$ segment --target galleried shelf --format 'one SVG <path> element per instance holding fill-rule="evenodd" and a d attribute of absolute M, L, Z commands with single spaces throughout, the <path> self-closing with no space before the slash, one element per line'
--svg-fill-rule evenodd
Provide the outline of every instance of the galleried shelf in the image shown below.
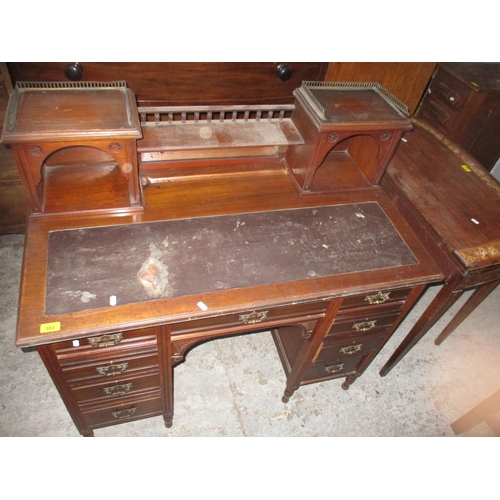
<path fill-rule="evenodd" d="M 10 99 L 1 140 L 11 145 L 28 195 L 32 214 L 54 214 L 79 212 L 134 211 L 143 209 L 138 179 L 138 170 L 135 144 L 141 134 L 135 98 L 124 82 L 103 83 L 99 82 L 18 82 Z"/>
<path fill-rule="evenodd" d="M 303 82 L 302 86 L 294 92 L 295 98 L 295 107 L 291 119 L 304 139 L 304 145 L 287 149 L 284 159 L 287 169 L 301 194 L 336 191 L 341 190 L 370 188 L 379 184 L 387 166 L 395 151 L 403 132 L 412 129 L 411 124 L 407 118 L 408 108 L 377 83 Z"/>

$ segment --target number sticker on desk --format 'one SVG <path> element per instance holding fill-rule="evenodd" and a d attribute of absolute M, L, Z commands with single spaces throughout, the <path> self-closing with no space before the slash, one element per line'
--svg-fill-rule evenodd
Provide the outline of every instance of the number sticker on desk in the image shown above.
<path fill-rule="evenodd" d="M 59 322 L 54 322 L 50 323 L 40 324 L 40 333 L 49 333 L 56 332 L 60 331 L 61 327 L 61 323 Z"/>

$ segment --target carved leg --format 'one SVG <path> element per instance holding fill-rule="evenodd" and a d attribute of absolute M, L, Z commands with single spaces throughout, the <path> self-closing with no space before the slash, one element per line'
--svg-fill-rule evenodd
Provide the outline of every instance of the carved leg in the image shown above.
<path fill-rule="evenodd" d="M 173 424 L 173 417 L 166 420 L 164 418 L 164 424 L 166 428 L 171 428 Z"/>
<path fill-rule="evenodd" d="M 435 345 L 440 345 L 474 310 L 498 285 L 500 281 L 495 281 L 481 286 L 476 289 L 467 301 L 435 340 Z"/>
<path fill-rule="evenodd" d="M 383 376 L 387 375 L 394 367 L 414 346 L 440 318 L 456 301 L 462 295 L 462 291 L 454 292 L 455 287 L 449 284 L 445 284 L 402 342 L 381 370 L 379 375 Z"/>
<path fill-rule="evenodd" d="M 83 432 L 82 431 L 82 436 L 85 437 L 94 437 L 94 431 L 90 429 L 89 431 Z"/>
<path fill-rule="evenodd" d="M 296 391 L 297 387 L 293 388 L 286 388 L 283 395 L 282 400 L 283 403 L 288 403 L 288 402 L 290 398 L 294 393 Z"/>
<path fill-rule="evenodd" d="M 355 375 L 350 375 L 346 377 L 345 381 L 344 381 L 341 386 L 343 388 L 341 389 L 348 390 L 351 384 L 356 380 L 357 376 Z"/>

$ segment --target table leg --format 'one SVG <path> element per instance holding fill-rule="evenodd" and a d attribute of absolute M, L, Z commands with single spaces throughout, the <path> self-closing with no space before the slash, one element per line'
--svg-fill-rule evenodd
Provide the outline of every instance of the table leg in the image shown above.
<path fill-rule="evenodd" d="M 413 327 L 405 338 L 381 370 L 379 375 L 383 376 L 387 375 L 394 367 L 414 346 L 455 302 L 462 295 L 463 291 L 455 291 L 455 284 L 446 283 L 442 288 Z"/>
<path fill-rule="evenodd" d="M 435 340 L 435 345 L 440 345 L 469 315 L 500 283 L 500 281 L 497 281 L 488 283 L 478 287 L 459 311 Z"/>

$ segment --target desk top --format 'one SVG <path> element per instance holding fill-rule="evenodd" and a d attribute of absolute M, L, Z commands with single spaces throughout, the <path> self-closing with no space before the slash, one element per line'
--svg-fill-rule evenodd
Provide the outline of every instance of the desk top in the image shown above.
<path fill-rule="evenodd" d="M 190 176 L 177 178 L 165 183 L 152 185 L 144 189 L 145 211 L 139 213 L 72 217 L 31 217 L 27 228 L 19 308 L 17 346 L 22 347 L 78 338 L 83 336 L 165 324 L 226 314 L 248 312 L 256 309 L 365 293 L 381 289 L 393 289 L 440 281 L 443 276 L 413 232 L 393 205 L 379 189 L 328 195 L 298 196 L 293 185 L 284 170 L 275 165 L 260 171 L 258 176 L 245 165 L 241 171 L 201 178 Z M 206 269 L 205 276 L 196 283 L 196 268 L 191 271 L 191 283 L 181 284 L 182 291 L 167 296 L 151 297 L 145 294 L 146 300 L 121 303 L 121 293 L 117 292 L 117 305 L 94 307 L 92 299 L 87 303 L 81 301 L 82 294 L 75 296 L 80 303 L 92 305 L 92 309 L 66 311 L 74 308 L 65 306 L 62 312 L 46 312 L 47 282 L 53 279 L 47 272 L 51 236 L 97 230 L 95 236 L 107 230 L 130 231 L 132 223 L 133 229 L 154 230 L 165 224 L 180 231 L 186 226 L 185 238 L 199 235 L 197 254 L 180 251 L 174 257 L 189 269 L 190 260 L 201 251 L 200 262 Z M 211 281 L 207 262 L 206 244 L 213 241 L 213 233 L 207 232 L 206 217 L 221 217 L 225 224 L 226 236 L 240 232 L 239 246 L 218 247 L 227 254 L 242 251 L 238 266 L 245 265 L 244 255 L 252 262 L 262 261 L 263 270 L 235 275 L 236 270 L 222 267 L 225 274 Z M 278 242 L 269 242 L 269 232 L 279 224 L 288 230 L 298 223 L 295 239 L 304 238 L 319 248 L 307 250 L 302 259 L 279 262 L 275 255 L 266 259 L 257 250 L 259 246 L 283 257 L 283 250 L 292 250 L 284 235 L 279 235 Z M 342 233 L 336 232 L 331 225 L 327 231 L 318 224 L 315 237 L 307 239 L 307 225 L 302 217 L 313 215 L 315 210 L 328 218 L 333 212 L 344 229 Z M 159 230 L 158 241 L 144 239 L 145 247 L 130 269 L 135 281 L 143 263 L 151 256 L 151 243 L 166 250 L 175 246 L 170 239 L 165 247 L 165 233 Z M 59 332 L 40 333 L 40 324 L 61 323 Z M 250 228 L 250 223 L 267 226 L 267 236 L 257 237 Z M 174 283 L 174 265 L 167 263 L 170 281 L 165 290 Z M 362 229 L 347 236 L 345 230 L 349 226 Z M 211 255 L 224 262 L 226 258 L 215 249 Z M 73 290 L 96 292 L 84 288 L 81 282 Z M 342 252 L 342 258 L 332 258 L 331 251 Z M 243 231 L 242 221 L 249 225 L 247 232 Z M 361 257 L 369 254 L 373 257 L 366 262 Z M 206 304 L 206 310 L 199 309 L 198 302 Z M 151 274 L 142 276 L 152 284 Z M 179 274 L 175 281 L 179 285 L 181 278 Z M 311 276 L 308 271 L 313 271 L 319 275 Z"/>
<path fill-rule="evenodd" d="M 416 264 L 416 259 L 378 203 L 372 202 L 207 217 L 56 231 L 49 234 L 46 311 L 49 316 L 110 306 L 110 296 L 117 305 L 159 299 L 281 283 Z"/>
<path fill-rule="evenodd" d="M 489 267 L 500 264 L 500 184 L 490 173 L 468 154 L 434 129 L 416 118 L 411 118 L 415 130 L 406 136 L 406 142 L 400 144 L 387 170 L 386 175 L 415 208 L 428 224 L 428 228 L 435 231 L 450 253 L 456 255 L 466 267 Z"/>

